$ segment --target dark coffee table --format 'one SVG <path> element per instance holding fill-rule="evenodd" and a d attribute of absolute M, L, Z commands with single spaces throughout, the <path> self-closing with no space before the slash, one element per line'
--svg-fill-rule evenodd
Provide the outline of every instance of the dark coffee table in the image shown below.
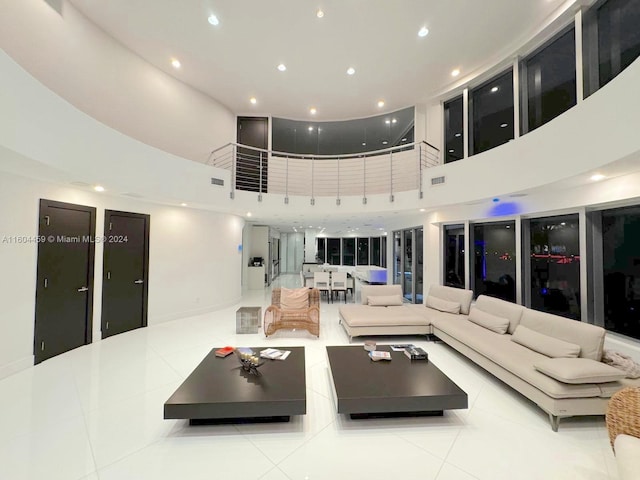
<path fill-rule="evenodd" d="M 215 357 L 216 347 L 208 354 L 177 390 L 164 404 L 164 419 L 189 419 L 191 425 L 199 424 L 278 421 L 288 421 L 291 415 L 302 415 L 306 413 L 305 347 L 272 347 L 292 351 L 287 359 L 282 361 L 265 359 L 265 363 L 259 369 L 260 377 L 243 371 L 235 354 L 223 358 Z M 266 347 L 251 347 L 257 353 Z"/>
<path fill-rule="evenodd" d="M 372 361 L 362 346 L 327 346 L 327 351 L 330 371 L 333 381 L 333 391 L 338 413 L 350 414 L 351 418 L 366 418 L 388 416 L 442 415 L 444 410 L 457 409 L 464 409 L 468 407 L 467 394 L 435 366 L 431 361 L 411 360 L 402 352 L 394 352 L 387 346 L 378 346 L 377 350 L 391 351 L 392 361 Z"/>

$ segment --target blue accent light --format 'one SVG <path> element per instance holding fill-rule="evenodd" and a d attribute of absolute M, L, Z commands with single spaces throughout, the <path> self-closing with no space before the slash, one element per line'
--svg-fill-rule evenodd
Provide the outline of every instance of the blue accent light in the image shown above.
<path fill-rule="evenodd" d="M 488 212 L 488 216 L 494 217 L 503 216 L 513 215 L 518 214 L 522 212 L 522 206 L 515 202 L 506 202 L 497 204 L 490 208 Z"/>
<path fill-rule="evenodd" d="M 499 202 L 501 200 L 498 198 L 493 198 L 493 200 L 491 200 L 495 203 Z"/>
<path fill-rule="evenodd" d="M 238 252 L 242 252 L 243 250 L 243 245 L 241 244 L 239 244 L 237 248 L 238 250 Z"/>

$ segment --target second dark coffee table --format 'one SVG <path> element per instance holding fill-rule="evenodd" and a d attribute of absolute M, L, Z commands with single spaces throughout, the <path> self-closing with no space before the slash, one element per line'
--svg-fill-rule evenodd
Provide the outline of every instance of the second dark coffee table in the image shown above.
<path fill-rule="evenodd" d="M 427 415 L 442 415 L 444 410 L 455 409 L 464 409 L 468 407 L 467 394 L 445 375 L 430 361 L 411 360 L 405 356 L 403 352 L 394 352 L 387 346 L 378 346 L 378 350 L 391 351 L 392 361 L 372 361 L 362 346 L 327 346 L 327 351 L 329 367 L 333 382 L 334 394 L 338 413 L 350 414 L 352 418 L 362 418 L 382 416 Z"/>

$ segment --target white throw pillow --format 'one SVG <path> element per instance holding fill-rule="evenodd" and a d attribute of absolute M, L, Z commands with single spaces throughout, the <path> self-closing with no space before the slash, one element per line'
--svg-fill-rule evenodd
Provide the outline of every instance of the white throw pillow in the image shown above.
<path fill-rule="evenodd" d="M 497 316 L 474 307 L 472 307 L 468 317 L 469 321 L 495 332 L 499 334 L 506 334 L 509 324 L 509 319 Z"/>
<path fill-rule="evenodd" d="M 619 380 L 625 377 L 625 372 L 600 362 L 591 359 L 583 358 L 548 358 L 535 363 L 533 368 L 561 382 L 572 384 L 599 383 L 611 382 Z"/>
<path fill-rule="evenodd" d="M 431 295 L 428 295 L 425 300 L 425 306 L 437 310 L 448 313 L 459 314 L 461 308 L 461 304 L 457 302 L 447 301 Z"/>
<path fill-rule="evenodd" d="M 367 297 L 368 305 L 373 306 L 399 306 L 403 305 L 403 300 L 402 295 L 398 294 L 396 295 L 382 295 L 372 296 L 370 295 Z"/>
<path fill-rule="evenodd" d="M 579 356 L 581 347 L 578 345 L 563 341 L 550 336 L 539 333 L 522 325 L 518 325 L 511 338 L 511 340 L 532 350 L 552 358 L 574 358 Z"/>
<path fill-rule="evenodd" d="M 286 310 L 294 310 L 307 309 L 309 306 L 309 289 L 305 288 L 293 289 L 281 288 L 281 300 L 280 298 L 281 309 Z"/>

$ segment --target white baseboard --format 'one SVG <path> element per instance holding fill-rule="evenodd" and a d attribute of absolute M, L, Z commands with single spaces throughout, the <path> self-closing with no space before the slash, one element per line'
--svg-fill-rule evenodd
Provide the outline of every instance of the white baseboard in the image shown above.
<path fill-rule="evenodd" d="M 8 377 L 18 372 L 34 366 L 34 357 L 35 356 L 31 355 L 4 365 L 0 365 L 0 379 Z"/>
<path fill-rule="evenodd" d="M 150 316 L 148 320 L 148 324 L 149 326 L 188 317 L 200 315 L 224 309 L 240 303 L 242 297 L 240 296 L 233 300 L 219 304 L 201 307 L 195 309 L 164 315 L 157 315 L 152 317 Z"/>

